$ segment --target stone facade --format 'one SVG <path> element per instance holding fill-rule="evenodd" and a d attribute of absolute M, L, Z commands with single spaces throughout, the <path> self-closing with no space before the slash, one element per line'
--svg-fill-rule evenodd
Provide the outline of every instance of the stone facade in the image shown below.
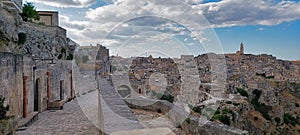
<path fill-rule="evenodd" d="M 7 114 L 9 116 L 16 116 L 20 120 L 29 116 L 33 116 L 37 112 L 41 112 L 50 107 L 50 103 L 58 100 L 62 100 L 66 101 L 75 97 L 74 85 L 73 80 L 72 61 L 68 61 L 66 60 L 69 54 L 68 44 L 66 34 L 66 30 L 57 26 L 48 26 L 25 22 L 23 22 L 21 17 L 16 12 L 10 12 L 6 9 L 0 8 L 0 78 L 0 95 L 5 97 L 5 104 L 9 105 L 10 109 Z M 22 37 L 23 42 L 20 41 Z M 23 37 L 20 36 L 21 33 Z"/>
<path fill-rule="evenodd" d="M 46 25 L 53 26 L 57 26 L 59 25 L 58 12 L 54 11 L 38 11 L 38 15 L 40 16 L 40 20 L 36 22 L 40 23 L 44 23 Z"/>
<path fill-rule="evenodd" d="M 49 102 L 52 102 L 56 100 L 67 100 L 74 97 L 71 97 L 71 72 L 72 67 L 70 61 L 56 61 L 56 65 L 49 65 L 49 62 L 45 61 L 34 61 L 30 58 L 25 56 L 9 53 L 0 53 L 1 63 L 0 67 L 1 69 L 1 89 L 0 94 L 6 98 L 6 102 L 10 107 L 8 114 L 10 116 L 17 116 L 20 118 L 24 117 L 24 105 L 26 105 L 26 110 L 25 114 L 30 114 L 36 111 L 40 112 L 46 110 L 48 105 L 47 89 L 48 85 L 50 89 Z M 26 101 L 26 104 L 24 104 L 24 97 Z M 47 83 L 50 78 L 50 84 Z M 50 74 L 49 78 L 48 78 L 47 74 Z M 24 91 L 26 91 L 26 96 L 24 92 Z"/>

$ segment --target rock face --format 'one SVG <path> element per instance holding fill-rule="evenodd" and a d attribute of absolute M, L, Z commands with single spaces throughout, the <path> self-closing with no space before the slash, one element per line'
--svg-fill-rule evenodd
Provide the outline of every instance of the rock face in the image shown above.
<path fill-rule="evenodd" d="M 45 110 L 48 105 L 48 101 L 51 102 L 57 100 L 67 100 L 74 97 L 72 78 L 72 61 L 65 61 L 68 54 L 68 49 L 66 35 L 66 30 L 59 27 L 47 26 L 39 25 L 32 23 L 23 22 L 21 17 L 14 12 L 9 12 L 2 8 L 0 8 L 0 95 L 6 98 L 5 104 L 9 105 L 10 109 L 7 115 L 10 116 L 15 116 L 19 119 L 38 111 L 40 112 Z M 53 65 L 49 64 L 50 62 L 44 59 L 54 59 L 55 64 Z"/>
<path fill-rule="evenodd" d="M 16 14 L 8 12 L 2 8 L 0 8 L 0 50 L 3 51 L 9 52 L 13 52 L 14 48 L 18 47 L 17 46 L 18 38 L 19 27 L 21 26 L 22 22 L 22 20 L 20 16 Z"/>
<path fill-rule="evenodd" d="M 128 98 L 124 100 L 128 105 L 131 108 L 136 109 L 140 109 L 158 112 L 156 111 L 161 111 L 162 114 L 167 115 L 167 116 L 172 122 L 178 126 L 181 125 L 181 128 L 189 134 L 213 135 L 247 135 L 248 133 L 247 131 L 243 131 L 239 129 L 216 123 L 208 121 L 203 125 L 203 124 L 199 122 L 199 118 L 196 117 L 188 118 L 189 117 L 187 112 L 183 111 L 184 109 L 170 103 L 166 101 L 159 100 L 143 99 L 134 99 Z M 186 121 L 187 117 L 189 120 L 189 122 Z"/>
<path fill-rule="evenodd" d="M 54 26 L 47 26 L 35 24 L 31 23 L 23 22 L 21 26 L 21 27 L 20 31 L 26 34 L 27 35 L 27 39 L 25 43 L 20 48 L 20 53 L 26 55 L 30 54 L 42 58 L 53 58 L 51 57 L 59 58 L 57 57 L 61 54 L 64 56 L 60 56 L 66 58 L 67 50 L 67 45 L 66 30 L 60 27 Z"/>
<path fill-rule="evenodd" d="M 278 59 L 271 55 L 261 54 L 263 55 L 239 54 L 225 54 L 226 70 L 226 79 L 224 83 L 225 87 L 224 93 L 214 94 L 214 83 L 212 79 L 219 76 L 214 76 L 213 69 L 215 68 L 211 62 L 220 61 L 221 55 L 210 53 L 187 59 L 183 58 L 176 60 L 180 62 L 169 63 L 174 59 L 166 58 L 152 58 L 151 56 L 138 58 L 132 62 L 128 72 L 124 74 L 129 77 L 132 89 L 141 96 L 147 96 L 147 93 L 159 93 L 160 91 L 154 88 L 154 84 L 146 83 L 151 81 L 151 77 L 148 77 L 152 72 L 164 74 L 168 85 L 164 94 L 170 94 L 174 95 L 174 102 L 178 102 L 182 101 L 179 97 L 185 94 L 185 90 L 191 89 L 193 85 L 198 85 L 187 79 L 197 80 L 198 77 L 192 78 L 193 72 L 187 72 L 197 70 L 199 75 L 200 80 L 198 89 L 193 89 L 193 95 L 186 93 L 192 95 L 184 102 L 189 104 L 190 109 L 196 108 L 200 114 L 203 114 L 209 100 L 218 100 L 220 104 L 216 108 L 219 114 L 215 114 L 212 121 L 219 123 L 225 123 L 229 126 L 249 131 L 249 133 L 254 134 L 272 133 L 273 134 L 298 134 L 300 131 L 300 101 L 299 97 L 300 85 L 300 61 L 286 61 Z M 198 99 L 192 99 L 198 93 Z M 189 59 L 195 63 L 189 64 Z M 156 83 L 161 83 L 158 77 Z M 139 88 L 144 88 L 140 93 Z M 187 84 L 185 81 L 192 82 Z M 183 85 L 183 82 L 189 86 Z M 198 101 L 194 105 L 193 102 Z"/>
<path fill-rule="evenodd" d="M 34 56 L 38 58 L 49 59 L 49 58 L 62 59 L 66 59 L 69 54 L 69 48 L 67 44 L 66 30 L 60 27 L 56 26 L 50 26 L 40 25 L 33 23 L 23 22 L 21 17 L 13 12 L 9 12 L 2 8 L 0 8 L 0 51 L 5 52 L 11 52 L 24 55 L 30 56 Z M 20 36 L 23 34 L 25 36 Z"/>

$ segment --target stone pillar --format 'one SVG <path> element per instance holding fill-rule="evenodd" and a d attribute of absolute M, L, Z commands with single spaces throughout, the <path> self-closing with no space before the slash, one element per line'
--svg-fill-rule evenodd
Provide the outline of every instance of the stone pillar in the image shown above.
<path fill-rule="evenodd" d="M 26 81 L 28 78 L 28 76 L 23 76 L 23 117 L 26 118 L 27 116 L 27 92 Z"/>
<path fill-rule="evenodd" d="M 50 73 L 48 70 L 47 75 L 47 108 L 49 111 L 50 103 Z"/>

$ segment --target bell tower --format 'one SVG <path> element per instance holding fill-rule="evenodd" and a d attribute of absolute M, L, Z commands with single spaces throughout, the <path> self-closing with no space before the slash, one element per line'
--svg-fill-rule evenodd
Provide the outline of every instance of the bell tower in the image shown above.
<path fill-rule="evenodd" d="M 244 46 L 242 42 L 241 41 L 240 48 L 240 54 L 243 55 L 244 53 Z"/>

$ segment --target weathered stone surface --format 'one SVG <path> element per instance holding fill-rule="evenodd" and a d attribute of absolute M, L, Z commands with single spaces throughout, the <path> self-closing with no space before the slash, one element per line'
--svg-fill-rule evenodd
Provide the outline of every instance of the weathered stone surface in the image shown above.
<path fill-rule="evenodd" d="M 143 128 L 129 108 L 125 102 L 121 98 L 117 92 L 111 85 L 108 81 L 104 79 L 100 79 L 99 82 L 100 92 L 102 99 L 101 103 L 103 112 L 104 123 L 104 127 L 105 133 L 111 133 L 115 131 L 126 130 L 142 129 Z"/>
<path fill-rule="evenodd" d="M 153 129 L 141 129 L 137 130 L 125 131 L 120 131 L 114 132 L 110 135 L 151 135 L 149 134 L 154 135 L 175 135 L 170 129 L 166 128 L 155 128 Z"/>
<path fill-rule="evenodd" d="M 82 111 L 76 100 L 73 100 L 73 101 L 66 103 L 63 110 L 59 110 L 53 111 L 54 110 L 45 111 L 39 114 L 39 119 L 35 122 L 33 123 L 23 131 L 18 131 L 17 130 L 16 135 L 26 135 L 49 134 L 58 135 L 56 134 L 67 135 L 88 135 L 86 134 L 93 135 L 99 135 L 99 131 L 86 117 Z"/>
<path fill-rule="evenodd" d="M 199 118 L 195 117 L 194 118 L 190 118 L 190 123 L 195 123 L 196 125 L 189 124 L 184 120 L 188 117 L 188 113 L 183 111 L 184 109 L 177 106 L 175 106 L 170 103 L 166 101 L 155 100 L 143 99 L 124 99 L 129 106 L 129 107 L 138 109 L 142 109 L 151 111 L 155 111 L 157 112 L 159 108 L 162 112 L 162 113 L 167 115 L 170 120 L 175 124 L 177 125 L 179 124 L 188 133 L 192 134 L 196 134 L 213 135 L 211 134 L 218 135 L 247 135 L 249 131 L 244 131 L 239 129 L 216 123 L 208 121 L 204 121 L 207 122 L 203 124 L 203 123 L 199 122 Z"/>

